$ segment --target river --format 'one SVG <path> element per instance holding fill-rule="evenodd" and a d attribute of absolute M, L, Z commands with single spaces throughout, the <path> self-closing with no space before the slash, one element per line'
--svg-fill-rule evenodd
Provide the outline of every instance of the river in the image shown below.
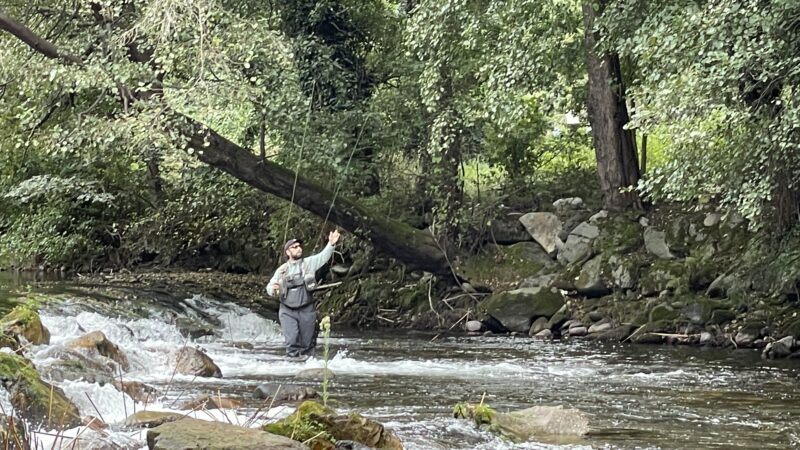
<path fill-rule="evenodd" d="M 763 361 L 755 350 L 729 350 L 566 341 L 544 342 L 523 338 L 450 335 L 444 337 L 404 331 L 342 330 L 333 325 L 328 366 L 337 375 L 330 385 L 330 400 L 340 411 L 356 410 L 393 428 L 408 450 L 437 449 L 731 449 L 775 449 L 800 448 L 800 365 L 795 361 Z M 304 384 L 320 389 L 318 382 L 296 380 L 293 376 L 304 369 L 324 366 L 320 355 L 302 363 L 284 361 L 278 325 L 244 308 L 197 295 L 181 301 L 185 315 L 197 320 L 212 316 L 219 325 L 215 334 L 190 342 L 177 330 L 175 309 L 119 303 L 109 306 L 85 299 L 63 295 L 43 307 L 40 316 L 52 334 L 50 346 L 60 345 L 89 331 L 101 330 L 127 354 L 132 368 L 122 377 L 155 385 L 166 395 L 152 405 L 135 404 L 112 386 L 73 381 L 57 383 L 86 415 L 100 416 L 111 425 L 109 439 L 132 448 L 146 448 L 143 431 L 126 431 L 115 425 L 135 410 L 175 410 L 176 405 L 203 393 L 244 399 L 244 406 L 237 411 L 206 413 L 199 418 L 258 424 L 290 413 L 290 408 L 274 408 L 265 415 L 258 410 L 264 407 L 250 395 L 263 382 Z M 478 403 L 481 399 L 502 412 L 537 405 L 563 405 L 589 413 L 592 433 L 581 441 L 512 444 L 451 416 L 453 405 L 460 402 Z M 222 370 L 223 379 L 195 378 L 174 374 L 175 351 L 184 344 L 201 346 Z M 46 346 L 32 348 L 29 356 L 37 366 L 48 364 Z M 35 436 L 41 448 L 52 448 L 55 438 L 43 430 Z M 11 410 L 7 393 L 0 387 L 0 403 L 5 411 Z M 253 349 L 236 348 L 234 342 L 252 342 Z M 81 430 L 66 431 L 65 436 L 76 436 Z"/>

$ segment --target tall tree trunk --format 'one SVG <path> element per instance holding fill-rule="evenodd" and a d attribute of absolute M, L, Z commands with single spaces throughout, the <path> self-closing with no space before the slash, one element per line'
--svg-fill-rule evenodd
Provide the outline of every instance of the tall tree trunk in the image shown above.
<path fill-rule="evenodd" d="M 587 105 L 597 162 L 599 180 L 603 195 L 604 208 L 611 210 L 622 210 L 642 207 L 638 194 L 631 190 L 622 190 L 637 185 L 640 175 L 633 132 L 623 129 L 629 120 L 625 99 L 625 90 L 621 74 L 619 57 L 615 54 L 604 53 L 600 55 L 597 45 L 598 40 L 594 30 L 594 22 L 599 13 L 589 2 L 583 4 L 583 11 L 585 27 L 585 42 L 587 53 L 588 91 Z M 601 9 L 607 1 L 600 1 Z"/>
<path fill-rule="evenodd" d="M 437 210 L 436 217 L 438 224 L 437 234 L 444 242 L 449 243 L 457 236 L 457 222 L 456 217 L 463 201 L 463 191 L 459 175 L 462 159 L 461 149 L 462 143 L 462 128 L 460 118 L 453 101 L 453 91 L 451 78 L 446 68 L 440 69 L 442 92 L 437 114 L 432 123 L 432 130 L 429 138 L 433 140 L 428 147 L 434 150 L 433 161 L 433 176 L 432 180 L 434 206 Z"/>

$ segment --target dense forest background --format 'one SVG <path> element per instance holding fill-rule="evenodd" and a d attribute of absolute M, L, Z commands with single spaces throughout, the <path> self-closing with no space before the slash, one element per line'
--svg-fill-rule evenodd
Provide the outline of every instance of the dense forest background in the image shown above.
<path fill-rule="evenodd" d="M 541 209 L 558 197 L 580 196 L 591 206 L 615 211 L 640 210 L 671 204 L 687 210 L 709 203 L 746 219 L 757 237 L 748 250 L 750 264 L 775 263 L 782 273 L 797 273 L 800 194 L 800 3 L 792 0 L 579 1 L 575 0 L 439 0 L 435 1 L 319 0 L 252 1 L 238 0 L 79 0 L 5 1 L 0 8 L 0 245 L 0 267 L 96 271 L 104 268 L 161 267 L 212 268 L 237 272 L 264 272 L 279 262 L 281 245 L 290 233 L 316 242 L 335 223 L 360 237 L 346 242 L 367 252 L 369 244 L 407 263 L 431 270 L 442 269 L 441 251 L 470 254 L 492 240 L 492 222 L 510 213 Z"/>

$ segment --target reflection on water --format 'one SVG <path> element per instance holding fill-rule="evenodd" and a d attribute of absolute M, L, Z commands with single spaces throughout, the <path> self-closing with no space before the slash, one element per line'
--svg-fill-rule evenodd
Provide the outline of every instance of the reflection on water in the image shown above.
<path fill-rule="evenodd" d="M 511 337 L 445 337 L 433 340 L 430 334 L 370 331 L 346 332 L 334 328 L 329 366 L 337 374 L 330 388 L 331 402 L 342 411 L 356 410 L 382 421 L 397 432 L 409 450 L 436 449 L 677 449 L 785 449 L 797 444 L 800 421 L 800 392 L 797 361 L 761 361 L 758 352 L 659 346 L 608 345 L 586 342 L 543 342 Z M 295 379 L 299 371 L 324 365 L 318 357 L 302 363 L 284 361 L 278 326 L 241 307 L 196 297 L 186 300 L 186 304 L 199 309 L 222 325 L 214 336 L 190 343 L 178 330 L 175 314 L 154 309 L 150 317 L 132 318 L 74 302 L 49 306 L 42 319 L 52 332 L 54 343 L 64 342 L 89 330 L 100 329 L 126 352 L 133 368 L 123 376 L 158 386 L 168 396 L 149 408 L 174 409 L 184 401 L 204 393 L 241 398 L 246 406 L 236 413 L 247 419 L 264 406 L 250 396 L 257 385 L 265 381 L 306 385 L 319 389 L 319 382 Z M 538 405 L 563 405 L 589 413 L 592 432 L 580 442 L 510 443 L 452 417 L 453 404 L 465 401 L 476 403 L 482 399 L 502 412 Z M 222 370 L 223 379 L 196 378 L 174 374 L 174 350 L 185 344 L 201 346 Z M 112 388 L 67 382 L 64 391 L 77 397 L 90 390 L 102 413 L 119 421 L 126 414 L 119 411 L 120 394 Z M 234 347 L 235 340 L 251 341 L 253 349 Z M 34 363 L 46 363 L 35 355 L 45 355 L 43 347 L 33 351 Z"/>

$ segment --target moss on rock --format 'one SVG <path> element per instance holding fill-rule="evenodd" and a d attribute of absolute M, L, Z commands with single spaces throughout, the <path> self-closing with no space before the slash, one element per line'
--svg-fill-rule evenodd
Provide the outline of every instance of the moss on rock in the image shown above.
<path fill-rule="evenodd" d="M 341 440 L 351 440 L 375 449 L 396 450 L 402 450 L 403 446 L 395 434 L 384 428 L 382 424 L 366 418 L 355 412 L 347 415 L 339 415 L 332 409 L 314 401 L 304 401 L 293 414 L 279 422 L 265 425 L 262 430 L 306 443 L 313 450 L 331 450 L 335 448 L 334 442 Z"/>
<path fill-rule="evenodd" d="M 35 368 L 30 362 L 19 356 L 0 352 L 0 379 L 11 385 L 9 391 L 11 403 L 21 416 L 36 426 L 42 425 L 49 428 L 63 429 L 75 427 L 81 424 L 81 419 L 77 407 L 67 398 L 62 390 L 42 380 Z"/>

